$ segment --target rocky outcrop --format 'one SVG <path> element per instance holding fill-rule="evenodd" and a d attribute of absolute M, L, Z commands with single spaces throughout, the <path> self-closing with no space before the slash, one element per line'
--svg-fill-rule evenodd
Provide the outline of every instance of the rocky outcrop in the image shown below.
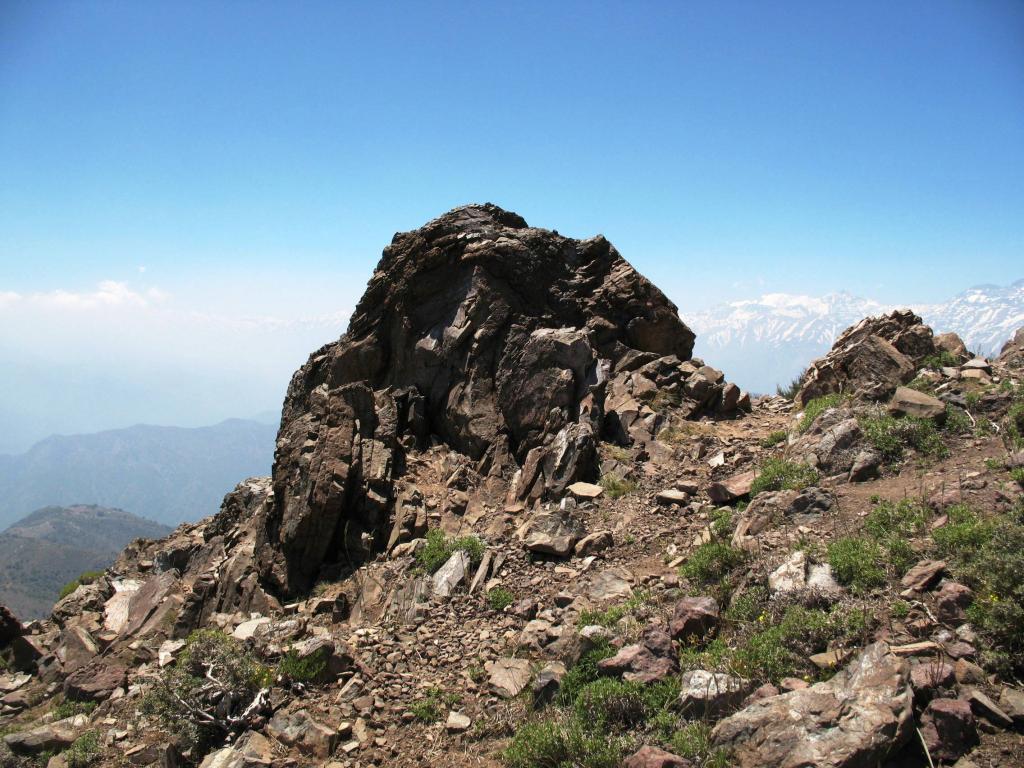
<path fill-rule="evenodd" d="M 23 630 L 21 624 L 5 606 L 0 605 L 0 649 L 7 647 L 13 640 L 21 635 Z"/>
<path fill-rule="evenodd" d="M 323 563 L 366 558 L 387 541 L 397 479 L 401 477 L 408 452 L 438 441 L 471 458 L 482 475 L 514 475 L 513 496 L 530 501 L 561 493 L 574 481 L 596 479 L 596 445 L 607 424 L 617 431 L 616 440 L 629 441 L 633 421 L 646 419 L 647 435 L 659 425 L 650 401 L 658 388 L 671 390 L 674 403 L 690 403 L 689 413 L 740 408 L 741 394 L 715 370 L 689 362 L 695 335 L 680 321 L 675 307 L 660 291 L 633 269 L 604 237 L 576 240 L 529 226 L 521 217 L 489 204 L 458 208 L 414 231 L 397 235 L 386 249 L 342 339 L 315 352 L 292 379 L 284 405 L 273 474 L 273 501 L 258 546 L 264 582 L 279 594 L 295 594 L 309 587 Z"/>
<path fill-rule="evenodd" d="M 814 398 L 841 391 L 863 399 L 880 400 L 891 396 L 898 386 L 911 380 L 921 362 L 927 356 L 935 354 L 936 348 L 932 332 L 919 317 L 908 310 L 900 310 L 884 316 L 868 318 L 846 330 L 838 339 L 825 357 L 813 362 L 803 376 L 800 389 L 795 399 L 802 406 Z"/>
<path fill-rule="evenodd" d="M 998 362 L 1010 368 L 1024 368 L 1024 328 L 1020 328 L 1016 332 L 1013 338 L 1007 341 L 1002 348 L 998 358 Z"/>
<path fill-rule="evenodd" d="M 770 768 L 774 766 L 819 766 L 823 768 L 864 768 L 875 765 L 902 746 L 912 733 L 913 715 L 907 663 L 893 655 L 883 642 L 870 646 L 845 669 L 828 681 L 760 700 L 718 723 L 711 734 L 715 745 L 732 749 L 735 764 L 741 768 Z"/>

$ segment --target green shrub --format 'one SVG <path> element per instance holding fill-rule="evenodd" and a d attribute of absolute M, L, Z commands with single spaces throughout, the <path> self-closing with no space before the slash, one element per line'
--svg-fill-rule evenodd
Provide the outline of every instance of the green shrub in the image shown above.
<path fill-rule="evenodd" d="M 277 673 L 282 677 L 290 681 L 307 684 L 312 683 L 320 679 L 327 667 L 328 655 L 327 647 L 319 649 L 314 653 L 302 658 L 297 652 L 290 650 L 283 655 L 277 666 Z"/>
<path fill-rule="evenodd" d="M 805 432 L 819 415 L 828 409 L 840 406 L 845 400 L 844 396 L 835 392 L 834 394 L 825 395 L 811 400 L 804 406 L 803 415 L 797 426 L 797 431 L 801 433 Z"/>
<path fill-rule="evenodd" d="M 728 768 L 732 763 L 728 751 L 723 749 L 716 749 L 712 746 L 711 737 L 712 726 L 706 722 L 694 721 L 686 724 L 672 736 L 669 745 L 671 752 L 694 763 L 701 768 Z"/>
<path fill-rule="evenodd" d="M 87 768 L 97 763 L 100 758 L 101 748 L 99 734 L 96 730 L 88 730 L 75 740 L 68 749 L 61 754 L 68 768 Z"/>
<path fill-rule="evenodd" d="M 946 405 L 946 416 L 943 428 L 947 433 L 959 435 L 970 434 L 974 431 L 975 425 L 965 410 L 951 405 Z"/>
<path fill-rule="evenodd" d="M 634 726 L 644 721 L 650 713 L 644 695 L 644 686 L 638 683 L 607 677 L 602 677 L 588 684 L 581 689 L 574 702 L 574 709 L 577 715 L 582 721 L 602 729 L 613 726 Z"/>
<path fill-rule="evenodd" d="M 1005 432 L 1008 442 L 1016 448 L 1024 447 L 1024 402 L 1019 402 L 1012 405 L 1008 411 L 1005 420 Z"/>
<path fill-rule="evenodd" d="M 717 540 L 712 540 L 701 545 L 691 554 L 686 562 L 680 567 L 680 575 L 692 582 L 706 584 L 720 580 L 745 561 L 746 557 L 743 551 L 725 542 Z"/>
<path fill-rule="evenodd" d="M 922 362 L 923 367 L 933 370 L 939 370 L 944 367 L 959 367 L 959 361 L 957 357 L 948 351 L 943 350 L 934 355 L 926 356 Z"/>
<path fill-rule="evenodd" d="M 592 648 L 581 656 L 577 663 L 568 670 L 561 683 L 558 694 L 558 703 L 564 706 L 569 706 L 573 704 L 577 695 L 586 685 L 598 679 L 599 675 L 598 662 L 614 655 L 617 650 L 606 640 L 602 639 Z"/>
<path fill-rule="evenodd" d="M 621 737 L 614 737 L 588 729 L 574 717 L 527 722 L 519 728 L 503 755 L 506 765 L 510 768 L 619 768 L 625 755 L 626 741 Z"/>
<path fill-rule="evenodd" d="M 601 476 L 599 483 L 609 498 L 616 499 L 631 493 L 636 490 L 637 485 L 633 480 L 624 479 L 612 473 Z"/>
<path fill-rule="evenodd" d="M 850 586 L 854 592 L 865 592 L 885 584 L 885 571 L 881 564 L 882 553 L 877 543 L 871 539 L 856 537 L 842 537 L 831 543 L 827 549 L 828 561 L 837 580 L 841 583 Z"/>
<path fill-rule="evenodd" d="M 913 448 L 923 455 L 938 458 L 947 457 L 949 452 L 932 420 L 910 417 L 898 418 L 885 414 L 871 416 L 864 416 L 859 419 L 860 425 L 868 440 L 887 461 L 897 461 L 901 459 L 906 448 Z"/>
<path fill-rule="evenodd" d="M 53 707 L 52 713 L 55 720 L 63 719 L 81 714 L 88 715 L 94 711 L 97 705 L 96 702 L 86 701 L 82 701 L 65 700 Z"/>
<path fill-rule="evenodd" d="M 791 400 L 795 398 L 801 387 L 806 374 L 805 370 L 785 386 L 781 385 L 776 385 L 776 394 Z"/>
<path fill-rule="evenodd" d="M 909 538 L 925 531 L 927 522 L 931 515 L 929 508 L 922 502 L 904 498 L 898 502 L 879 501 L 865 520 L 865 531 L 885 550 L 887 563 L 896 574 L 901 576 L 917 559 L 917 554 L 910 545 Z"/>
<path fill-rule="evenodd" d="M 487 592 L 487 602 L 489 607 L 493 610 L 498 611 L 502 611 L 513 603 L 515 598 L 511 591 L 503 587 L 496 587 Z"/>
<path fill-rule="evenodd" d="M 819 478 L 817 471 L 808 465 L 777 458 L 772 458 L 765 461 L 751 487 L 750 498 L 752 499 L 762 492 L 784 490 L 800 490 L 817 482 Z"/>
<path fill-rule="evenodd" d="M 771 448 L 787 441 L 788 436 L 788 432 L 784 430 L 778 430 L 770 433 L 760 441 L 761 447 L 767 448 Z"/>
<path fill-rule="evenodd" d="M 446 710 L 458 704 L 461 699 L 458 695 L 447 693 L 438 687 L 434 686 L 427 690 L 424 698 L 416 701 L 410 707 L 410 711 L 417 720 L 427 723 L 438 722 L 445 714 Z"/>
<path fill-rule="evenodd" d="M 465 551 L 469 556 L 472 565 L 476 565 L 481 561 L 484 551 L 484 544 L 480 539 L 473 535 L 457 538 L 447 537 L 441 529 L 434 528 L 427 532 L 426 543 L 415 555 L 420 568 L 430 575 L 435 572 L 448 561 L 455 552 L 459 550 Z"/>
<path fill-rule="evenodd" d="M 1024 467 L 1017 467 L 1010 470 L 1010 475 L 1011 479 L 1018 483 L 1019 485 L 1024 486 Z"/>

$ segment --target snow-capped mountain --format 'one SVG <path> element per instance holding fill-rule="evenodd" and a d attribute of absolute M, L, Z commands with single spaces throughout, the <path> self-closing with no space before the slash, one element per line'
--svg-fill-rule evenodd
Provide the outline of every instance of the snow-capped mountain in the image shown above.
<path fill-rule="evenodd" d="M 819 297 L 778 293 L 764 295 L 756 299 L 731 302 L 683 318 L 697 334 L 695 354 L 724 370 L 731 379 L 752 392 L 769 393 L 793 380 L 811 360 L 824 354 L 841 332 L 864 317 L 890 311 L 894 306 L 840 292 Z M 970 349 L 988 355 L 995 354 L 1018 327 L 1024 326 L 1024 279 L 1006 287 L 987 285 L 970 288 L 944 303 L 910 305 L 937 333 L 951 331 L 958 333 Z"/>
<path fill-rule="evenodd" d="M 916 312 L 938 333 L 952 331 L 960 335 L 969 349 L 987 356 L 998 354 L 1002 346 L 1024 323 L 1024 278 L 1008 286 L 982 285 L 968 289 L 946 303 L 914 307 Z"/>

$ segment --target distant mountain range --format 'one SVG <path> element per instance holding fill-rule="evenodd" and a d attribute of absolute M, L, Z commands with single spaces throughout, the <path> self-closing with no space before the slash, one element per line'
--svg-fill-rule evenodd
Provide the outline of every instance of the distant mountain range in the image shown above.
<path fill-rule="evenodd" d="M 114 561 L 121 549 L 136 538 L 160 538 L 170 533 L 171 528 L 120 510 L 96 506 L 77 505 L 69 507 L 50 506 L 34 512 L 0 533 L 0 604 L 6 605 L 21 619 L 39 618 L 49 613 L 63 585 L 75 579 L 85 571 L 104 569 Z"/>
<path fill-rule="evenodd" d="M 211 427 L 185 428 L 142 425 L 97 433 L 46 438 L 21 455 L 0 455 L 0 530 L 35 509 L 52 505 L 93 504 L 119 508 L 171 526 L 187 520 L 196 520 L 217 512 L 223 496 L 245 477 L 269 474 L 272 464 L 277 425 L 253 420 L 229 419 Z"/>
<path fill-rule="evenodd" d="M 819 297 L 789 294 L 768 294 L 756 299 L 726 303 L 684 318 L 697 334 L 695 354 L 725 371 L 730 380 L 755 393 L 772 393 L 778 384 L 786 384 L 800 374 L 810 361 L 827 351 L 840 332 L 864 317 L 890 311 L 897 307 L 842 292 Z M 910 305 L 938 333 L 950 331 L 958 333 L 970 349 L 986 355 L 995 354 L 1016 329 L 1024 325 L 1024 279 L 1007 286 L 984 285 L 968 289 L 945 303 Z"/>

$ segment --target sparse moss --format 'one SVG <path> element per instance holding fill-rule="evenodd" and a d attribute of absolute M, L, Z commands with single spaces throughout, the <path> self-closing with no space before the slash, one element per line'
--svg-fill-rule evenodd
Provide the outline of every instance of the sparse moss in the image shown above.
<path fill-rule="evenodd" d="M 628 479 L 624 479 L 615 474 L 608 473 L 602 476 L 599 483 L 609 498 L 616 499 L 631 493 L 636 490 L 637 484 L 633 481 Z"/>
<path fill-rule="evenodd" d="M 788 433 L 784 430 L 778 430 L 770 433 L 765 437 L 761 439 L 760 444 L 762 448 L 771 448 L 787 441 Z"/>
<path fill-rule="evenodd" d="M 750 497 L 752 499 L 762 492 L 768 491 L 791 490 L 800 490 L 816 483 L 819 478 L 818 472 L 810 466 L 778 458 L 770 458 L 764 462 L 758 475 L 751 486 Z"/>

